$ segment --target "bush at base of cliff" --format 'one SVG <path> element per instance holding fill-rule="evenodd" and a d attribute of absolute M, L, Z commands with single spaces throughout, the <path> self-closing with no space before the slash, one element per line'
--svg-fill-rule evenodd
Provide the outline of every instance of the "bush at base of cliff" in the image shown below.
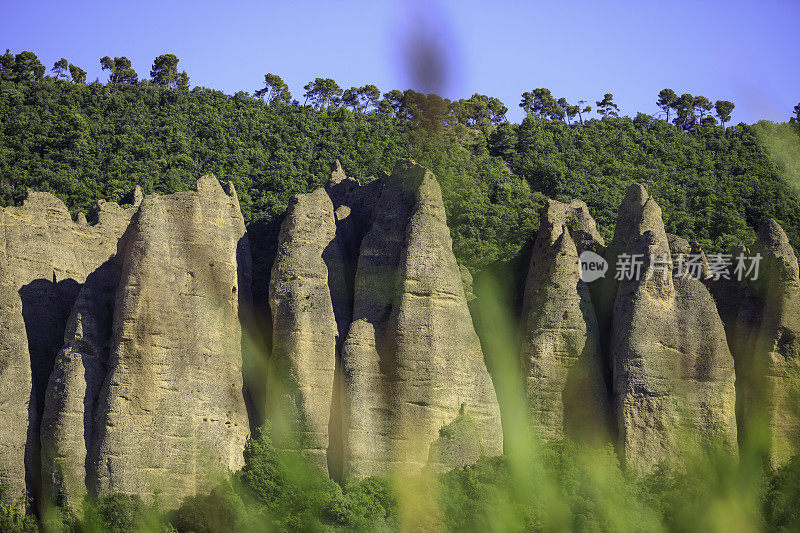
<path fill-rule="evenodd" d="M 37 531 L 36 523 L 33 517 L 19 512 L 9 497 L 9 486 L 0 482 L 0 531 L 11 533 L 33 532 Z"/>
<path fill-rule="evenodd" d="M 250 496 L 264 508 L 262 513 L 276 526 L 283 529 L 319 530 L 323 524 L 335 521 L 335 505 L 342 498 L 341 488 L 333 481 L 310 465 L 297 451 L 278 449 L 273 443 L 269 434 L 269 426 L 266 425 L 258 431 L 257 435 L 249 440 L 244 451 L 245 465 L 236 477 Z"/>
<path fill-rule="evenodd" d="M 768 476 L 763 497 L 764 515 L 769 529 L 777 531 L 800 531 L 800 454 Z"/>

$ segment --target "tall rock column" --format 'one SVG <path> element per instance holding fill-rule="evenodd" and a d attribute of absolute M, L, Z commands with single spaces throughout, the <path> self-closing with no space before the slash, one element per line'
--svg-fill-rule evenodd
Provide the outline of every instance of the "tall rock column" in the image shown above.
<path fill-rule="evenodd" d="M 97 407 L 108 364 L 115 296 L 119 281 L 120 268 L 116 258 L 112 258 L 87 277 L 76 300 L 64 333 L 64 346 L 58 354 L 48 383 L 41 429 L 43 494 L 51 501 L 80 513 L 83 496 L 87 494 L 87 451 L 97 446 Z"/>
<path fill-rule="evenodd" d="M 775 220 L 768 220 L 760 228 L 750 255 L 758 253 L 761 257 L 758 278 L 744 283 L 734 328 L 735 334 L 730 339 L 740 376 L 738 386 L 744 432 L 767 431 L 770 439 L 769 454 L 770 463 L 778 467 L 800 451 L 800 281 L 797 258 L 784 231 Z"/>
<path fill-rule="evenodd" d="M 329 429 L 335 375 L 340 346 L 349 323 L 349 296 L 346 286 L 344 256 L 336 237 L 336 223 L 332 202 L 324 188 L 310 193 L 296 196 L 291 202 L 281 228 L 278 249 L 270 280 L 269 299 L 273 321 L 273 342 L 272 359 L 278 373 L 277 379 L 270 380 L 270 396 L 277 396 L 278 411 L 272 410 L 273 428 L 285 422 L 296 434 L 300 446 L 321 470 L 328 472 Z M 338 317 L 342 325 L 341 332 L 335 311 L 347 315 Z"/>
<path fill-rule="evenodd" d="M 362 477 L 371 475 L 414 472 L 424 465 L 440 429 L 458 417 L 462 404 L 474 422 L 486 454 L 497 454 L 502 452 L 502 433 L 498 403 L 466 302 L 458 266 L 453 253 L 439 186 L 432 174 L 412 161 L 404 160 L 399 162 L 391 176 L 383 179 L 383 189 L 375 207 L 374 219 L 361 244 L 355 281 L 353 320 L 343 349 L 344 403 L 344 474 Z"/>
<path fill-rule="evenodd" d="M 116 298 L 108 372 L 98 407 L 96 448 L 88 451 L 90 485 L 100 496 L 116 492 L 147 495 L 160 490 L 165 506 L 175 505 L 183 497 L 205 489 L 227 468 L 234 470 L 242 465 L 242 451 L 249 431 L 242 390 L 242 331 L 239 318 L 240 307 L 249 293 L 249 247 L 236 195 L 230 184 L 225 191 L 213 175 L 198 179 L 197 190 L 145 198 L 131 223 L 124 247 L 120 252 L 121 276 Z"/>
<path fill-rule="evenodd" d="M 710 294 L 701 282 L 692 278 L 674 278 L 671 254 L 659 206 L 641 185 L 631 185 L 624 197 L 609 256 L 621 261 L 625 254 L 639 254 L 643 261 L 641 273 L 619 283 L 613 310 L 613 330 L 610 348 L 614 363 L 614 385 L 620 446 L 625 461 L 634 471 L 647 472 L 663 460 L 678 459 L 686 440 L 704 437 L 717 439 L 734 453 L 737 447 L 733 359 L 728 348 L 722 323 Z"/>
<path fill-rule="evenodd" d="M 0 482 L 8 485 L 11 489 L 10 496 L 14 501 L 21 497 L 26 486 L 25 476 L 26 446 L 28 439 L 28 427 L 32 377 L 25 325 L 22 314 L 22 304 L 11 272 L 8 266 L 5 251 L 5 229 L 0 226 L 0 298 L 0 421 Z"/>
<path fill-rule="evenodd" d="M 609 418 L 606 390 L 603 380 L 598 323 L 587 284 L 582 281 L 579 254 L 585 251 L 601 252 L 604 244 L 585 203 L 577 201 L 566 204 L 549 199 L 541 212 L 541 222 L 532 253 L 525 288 L 522 316 L 521 353 L 526 396 L 531 412 L 532 422 L 543 438 L 557 439 L 568 435 L 579 438 L 606 438 Z"/>

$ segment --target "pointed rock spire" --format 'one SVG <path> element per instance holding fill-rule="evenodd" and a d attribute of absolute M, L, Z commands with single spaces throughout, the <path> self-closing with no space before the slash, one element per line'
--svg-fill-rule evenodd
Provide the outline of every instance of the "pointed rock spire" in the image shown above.
<path fill-rule="evenodd" d="M 137 184 L 134 190 L 133 195 L 133 205 L 134 207 L 138 207 L 141 203 L 144 197 L 143 191 L 142 191 L 141 187 Z"/>

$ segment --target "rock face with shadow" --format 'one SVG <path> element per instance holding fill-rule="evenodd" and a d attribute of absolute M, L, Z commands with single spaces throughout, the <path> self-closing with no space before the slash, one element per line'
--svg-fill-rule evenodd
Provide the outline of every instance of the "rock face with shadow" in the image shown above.
<path fill-rule="evenodd" d="M 273 428 L 280 429 L 280 422 L 287 422 L 285 429 L 296 434 L 301 446 L 319 468 L 327 472 L 329 437 L 328 427 L 331 417 L 332 387 L 338 367 L 339 351 L 346 330 L 349 302 L 346 283 L 344 252 L 336 238 L 337 227 L 332 200 L 323 188 L 310 193 L 296 196 L 290 203 L 281 230 L 277 256 L 272 269 L 269 296 L 273 322 L 273 343 L 272 358 L 280 378 L 270 380 L 270 394 L 278 403 L 278 411 L 272 410 Z M 337 320 L 336 310 L 345 315 Z M 334 301 L 343 308 L 335 310 Z"/>
<path fill-rule="evenodd" d="M 757 240 L 749 250 L 739 250 L 732 254 L 735 262 L 738 251 L 748 257 L 761 255 L 757 277 L 752 272 L 742 280 L 735 279 L 720 284 L 714 292 L 721 295 L 718 303 L 725 308 L 729 333 L 728 340 L 737 365 L 740 424 L 745 434 L 760 432 L 769 436 L 769 460 L 774 467 L 780 466 L 800 451 L 800 332 L 800 282 L 798 274 L 798 260 L 781 226 L 773 219 L 762 224 L 757 234 Z"/>
<path fill-rule="evenodd" d="M 0 220 L 0 409 L 4 421 L 0 436 L 0 467 L 16 498 L 26 490 L 38 503 L 43 497 L 79 512 L 82 496 L 121 492 L 148 497 L 161 491 L 163 505 L 174 506 L 185 496 L 201 491 L 227 470 L 239 468 L 249 428 L 242 390 L 242 331 L 239 312 L 251 306 L 250 253 L 237 195 L 230 184 L 221 185 L 213 176 L 203 176 L 193 191 L 144 198 L 138 187 L 131 207 L 100 201 L 92 225 L 83 215 L 74 222 L 64 204 L 50 194 L 30 192 L 23 206 L 1 209 Z"/>
<path fill-rule="evenodd" d="M 58 354 L 48 384 L 41 427 L 43 496 L 75 510 L 80 508 L 83 497 L 87 492 L 87 451 L 97 446 L 97 431 L 98 403 L 102 386 L 107 373 L 115 298 L 120 276 L 120 266 L 115 256 L 88 276 L 79 293 L 67 322 L 63 337 L 64 345 Z"/>
<path fill-rule="evenodd" d="M 88 225 L 85 216 L 74 222 L 62 201 L 48 193 L 29 191 L 23 206 L 0 209 L 0 261 L 2 294 L 0 304 L 4 317 L 0 331 L 0 345 L 6 349 L 2 364 L 5 369 L 0 376 L 0 389 L 8 400 L 0 403 L 0 410 L 8 409 L 15 416 L 3 417 L 4 429 L 9 435 L 0 446 L 0 465 L 15 497 L 27 490 L 30 495 L 37 496 L 40 487 L 39 456 L 39 428 L 44 408 L 45 392 L 56 354 L 62 346 L 65 326 L 81 285 L 88 276 L 115 254 L 118 242 L 136 208 L 121 209 L 116 203 L 98 202 L 95 225 Z M 24 450 L 19 450 L 19 442 L 25 442 Z M 26 377 L 19 372 L 24 365 Z"/>
<path fill-rule="evenodd" d="M 525 392 L 533 424 L 544 439 L 557 439 L 565 436 L 594 440 L 607 438 L 610 419 L 600 351 L 599 328 L 588 285 L 581 278 L 580 254 L 585 251 L 602 253 L 604 243 L 584 202 L 574 201 L 568 204 L 548 199 L 540 214 L 540 226 L 532 251 L 524 293 L 521 335 L 521 354 Z"/>
<path fill-rule="evenodd" d="M 89 489 L 101 496 L 118 492 L 150 496 L 159 490 L 164 506 L 176 506 L 183 497 L 204 490 L 228 469 L 237 470 L 243 462 L 242 452 L 249 430 L 242 388 L 242 331 L 239 315 L 250 299 L 250 253 L 238 199 L 231 185 L 221 186 L 214 176 L 204 176 L 197 181 L 197 190 L 144 198 L 119 248 L 118 259 L 120 267 L 119 284 L 115 298 L 106 374 L 97 401 L 96 427 L 86 457 Z"/>
<path fill-rule="evenodd" d="M 735 454 L 737 447 L 737 431 L 735 411 L 734 368 L 733 359 L 727 345 L 723 325 L 709 292 L 701 282 L 692 278 L 674 278 L 672 254 L 659 207 L 642 185 L 632 185 L 627 191 L 621 207 L 609 255 L 612 263 L 637 253 L 644 259 L 640 275 L 617 283 L 612 315 L 613 325 L 610 347 L 613 360 L 614 394 L 621 452 L 627 465 L 637 471 L 645 473 L 664 460 L 679 459 L 683 444 L 703 438 L 716 439 Z"/>
<path fill-rule="evenodd" d="M 282 229 L 281 243 L 301 239 L 299 252 L 281 248 L 271 283 L 271 301 L 275 323 L 276 356 L 286 360 L 288 366 L 311 365 L 308 369 L 296 368 L 291 375 L 299 378 L 292 390 L 298 426 L 311 428 L 308 450 L 319 458 L 326 439 L 325 408 L 330 406 L 327 436 L 328 469 L 335 478 L 417 472 L 425 465 L 440 429 L 454 421 L 463 405 L 476 426 L 479 441 L 488 455 L 502 452 L 502 434 L 498 404 L 468 310 L 459 268 L 453 254 L 439 186 L 431 173 L 408 159 L 399 162 L 392 174 L 363 185 L 345 176 L 338 164 L 325 191 L 318 191 L 294 203 L 290 219 Z M 305 299 L 289 303 L 282 295 L 298 292 L 297 272 L 309 280 Z M 318 351 L 292 324 L 301 321 L 313 321 Z M 339 258 L 344 258 L 345 291 L 340 291 Z M 323 368 L 326 384 L 310 378 L 315 368 Z M 312 214 L 299 207 L 314 204 L 319 212 Z M 317 228 L 312 234 L 303 228 Z"/>
<path fill-rule="evenodd" d="M 0 248 L 0 309 L 0 422 L 0 482 L 10 486 L 12 499 L 20 498 L 25 488 L 25 459 L 28 436 L 29 406 L 32 388 L 31 370 L 25 326 L 22 314 L 22 304 L 13 275 L 7 264 L 4 249 Z"/>

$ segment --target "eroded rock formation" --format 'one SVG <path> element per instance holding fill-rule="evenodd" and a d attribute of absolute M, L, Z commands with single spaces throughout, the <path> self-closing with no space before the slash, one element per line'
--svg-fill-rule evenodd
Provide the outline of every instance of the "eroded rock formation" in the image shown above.
<path fill-rule="evenodd" d="M 781 226 L 774 220 L 768 220 L 759 229 L 756 242 L 750 250 L 738 250 L 731 254 L 734 261 L 739 254 L 751 257 L 760 256 L 758 273 L 751 272 L 741 280 L 737 278 L 722 282 L 714 294 L 724 293 L 720 299 L 728 325 L 728 341 L 737 363 L 737 390 L 739 397 L 741 427 L 746 434 L 764 432 L 769 438 L 769 458 L 773 466 L 778 466 L 800 451 L 800 331 L 800 283 L 798 275 L 798 260 Z"/>
<path fill-rule="evenodd" d="M 67 321 L 81 286 L 92 273 L 111 258 L 135 208 L 122 209 L 116 204 L 99 201 L 96 224 L 88 226 L 84 219 L 74 222 L 62 201 L 48 193 L 29 191 L 23 206 L 0 209 L 0 311 L 3 315 L 0 333 L 0 349 L 3 353 L 0 362 L 0 392 L 4 397 L 0 404 L 5 435 L 0 441 L 0 475 L 9 482 L 14 498 L 26 491 L 33 496 L 40 486 L 39 459 L 39 428 L 44 408 L 45 392 L 56 355 L 62 346 Z"/>
<path fill-rule="evenodd" d="M 427 462 L 431 445 L 441 429 L 456 418 L 463 404 L 479 431 L 481 444 L 488 455 L 502 452 L 502 434 L 496 397 L 467 308 L 461 273 L 453 255 L 439 187 L 432 174 L 409 160 L 400 161 L 392 174 L 362 186 L 336 168 L 326 191 L 318 191 L 296 201 L 282 230 L 281 243 L 289 243 L 305 235 L 302 252 L 281 248 L 271 283 L 277 355 L 288 360 L 290 366 L 311 365 L 306 369 L 296 368 L 291 375 L 299 380 L 294 391 L 300 428 L 309 420 L 316 420 L 308 451 L 320 458 L 325 436 L 324 412 L 330 406 L 328 469 L 337 478 L 418 471 Z M 313 321 L 308 328 L 319 332 L 317 348 L 303 339 L 305 333 L 286 325 L 301 320 Z M 310 307 L 303 308 L 298 301 L 287 307 L 285 295 L 297 290 L 305 284 Z M 314 368 L 322 368 L 327 387 L 310 392 L 319 386 Z M 311 216 L 301 207 L 314 202 L 319 212 Z M 309 284 L 294 282 L 292 277 L 302 270 Z M 343 270 L 349 290 L 342 294 L 339 282 Z M 286 267 L 292 254 L 305 264 Z M 339 257 L 344 259 L 345 269 L 339 269 Z M 347 332 L 340 350 L 336 347 Z"/>
<path fill-rule="evenodd" d="M 31 366 L 21 302 L 13 276 L 7 264 L 4 249 L 0 249 L 0 300 L 0 421 L 0 482 L 8 484 L 11 489 L 11 496 L 15 501 L 22 495 L 25 488 L 26 445 L 29 431 L 29 407 L 32 390 Z"/>
<path fill-rule="evenodd" d="M 457 417 L 462 402 L 481 433 L 481 442 L 489 455 L 502 453 L 502 433 L 497 400 L 470 317 L 457 264 L 451 250 L 451 237 L 447 226 L 439 186 L 431 173 L 410 161 L 401 161 L 384 183 L 371 227 L 362 240 L 355 281 L 353 319 L 343 350 L 343 373 L 345 377 L 344 410 L 345 473 L 359 477 L 394 472 L 408 473 L 421 467 L 427 458 L 430 444 L 437 436 L 439 429 Z"/>
<path fill-rule="evenodd" d="M 185 496 L 208 489 L 215 475 L 239 468 L 249 428 L 242 388 L 243 315 L 251 300 L 249 243 L 235 190 L 205 175 L 193 191 L 145 197 L 137 189 L 132 208 L 100 201 L 93 224 L 80 214 L 74 222 L 64 204 L 50 194 L 30 192 L 24 206 L 0 209 L 0 481 L 10 483 L 14 498 L 29 490 L 76 509 L 85 494 L 161 494 L 162 505 L 173 507 Z M 797 258 L 776 221 L 765 223 L 751 252 L 763 256 L 757 281 L 709 280 L 709 265 L 698 245 L 665 232 L 660 208 L 642 185 L 629 187 L 607 250 L 585 203 L 547 201 L 530 258 L 522 306 L 520 359 L 530 416 L 543 438 L 606 438 L 610 424 L 617 433 L 623 460 L 634 470 L 645 473 L 665 459 L 678 459 L 686 441 L 714 437 L 735 453 L 737 442 L 736 402 L 742 429 L 768 427 L 775 466 L 797 452 L 800 439 L 800 275 Z M 429 465 L 435 470 L 461 467 L 504 450 L 497 398 L 469 312 L 471 276 L 455 259 L 439 186 L 433 174 L 411 161 L 402 159 L 392 173 L 364 184 L 346 176 L 338 162 L 326 187 L 293 199 L 283 223 L 269 286 L 275 371 L 269 386 L 274 428 L 299 439 L 278 444 L 297 446 L 335 479 L 413 473 Z M 579 255 L 587 250 L 605 256 L 611 265 L 604 280 L 582 282 Z M 684 276 L 689 256 L 701 257 L 695 271 L 704 281 Z M 632 267 L 614 280 L 620 260 Z"/>
<path fill-rule="evenodd" d="M 99 495 L 119 492 L 149 495 L 160 490 L 165 505 L 176 505 L 182 497 L 204 490 L 227 468 L 234 470 L 242 465 L 242 452 L 249 430 L 242 389 L 242 331 L 239 318 L 239 307 L 248 303 L 250 291 L 250 252 L 236 194 L 229 183 L 225 190 L 213 176 L 204 176 L 197 181 L 197 190 L 144 198 L 120 248 L 121 276 L 116 296 L 107 374 L 99 398 L 95 449 L 87 450 L 89 484 Z"/>
<path fill-rule="evenodd" d="M 79 509 L 83 497 L 87 492 L 87 450 L 95 449 L 97 442 L 100 392 L 107 372 L 116 291 L 119 283 L 120 265 L 113 257 L 87 277 L 76 300 L 64 333 L 64 345 L 57 356 L 48 384 L 41 428 L 43 493 L 49 500 L 65 505 L 72 509 Z"/>
<path fill-rule="evenodd" d="M 84 494 L 135 493 L 148 497 L 158 490 L 167 506 L 205 487 L 215 474 L 241 466 L 244 441 L 250 433 L 242 394 L 240 305 L 248 305 L 250 297 L 249 248 L 235 190 L 228 184 L 224 190 L 212 175 L 199 179 L 196 191 L 144 198 L 139 189 L 134 192 L 134 206 L 124 209 L 113 203 L 99 202 L 94 225 L 81 216 L 74 223 L 64 204 L 50 194 L 30 192 L 22 207 L 9 207 L 0 211 L 0 316 L 0 384 L 4 434 L 0 446 L 0 463 L 15 497 L 26 491 L 35 498 L 43 496 L 76 510 Z"/>
<path fill-rule="evenodd" d="M 283 421 L 290 423 L 288 429 L 296 432 L 301 445 L 320 468 L 327 472 L 329 437 L 328 427 L 331 417 L 332 387 L 334 382 L 341 341 L 347 330 L 340 331 L 339 323 L 344 327 L 348 318 L 342 317 L 338 320 L 333 305 L 348 306 L 344 256 L 336 237 L 336 222 L 332 201 L 324 189 L 297 196 L 291 202 L 282 226 L 276 259 L 272 270 L 269 297 L 273 320 L 273 360 L 281 378 L 270 381 L 271 396 L 279 398 L 279 411 L 271 414 L 276 427 Z M 349 315 L 345 308 L 339 312 Z"/>
<path fill-rule="evenodd" d="M 540 226 L 533 248 L 526 282 L 522 312 L 521 353 L 526 396 L 531 412 L 532 421 L 542 437 L 549 439 L 569 436 L 583 438 L 606 436 L 609 413 L 603 377 L 598 323 L 587 284 L 581 280 L 580 254 L 585 251 L 601 253 L 604 243 L 584 202 L 574 201 L 568 204 L 548 199 L 540 214 Z"/>
<path fill-rule="evenodd" d="M 639 254 L 644 261 L 640 275 L 619 281 L 613 308 L 613 328 L 610 347 L 614 366 L 614 390 L 620 445 L 626 464 L 638 471 L 647 471 L 666 459 L 678 460 L 683 446 L 693 439 L 705 437 L 719 440 L 733 452 L 737 445 L 733 359 L 727 345 L 723 326 L 709 292 L 701 282 L 690 277 L 673 278 L 673 261 L 659 206 L 642 185 L 633 185 L 628 189 L 622 204 L 609 256 L 616 260 L 626 260 L 624 254 Z"/>

